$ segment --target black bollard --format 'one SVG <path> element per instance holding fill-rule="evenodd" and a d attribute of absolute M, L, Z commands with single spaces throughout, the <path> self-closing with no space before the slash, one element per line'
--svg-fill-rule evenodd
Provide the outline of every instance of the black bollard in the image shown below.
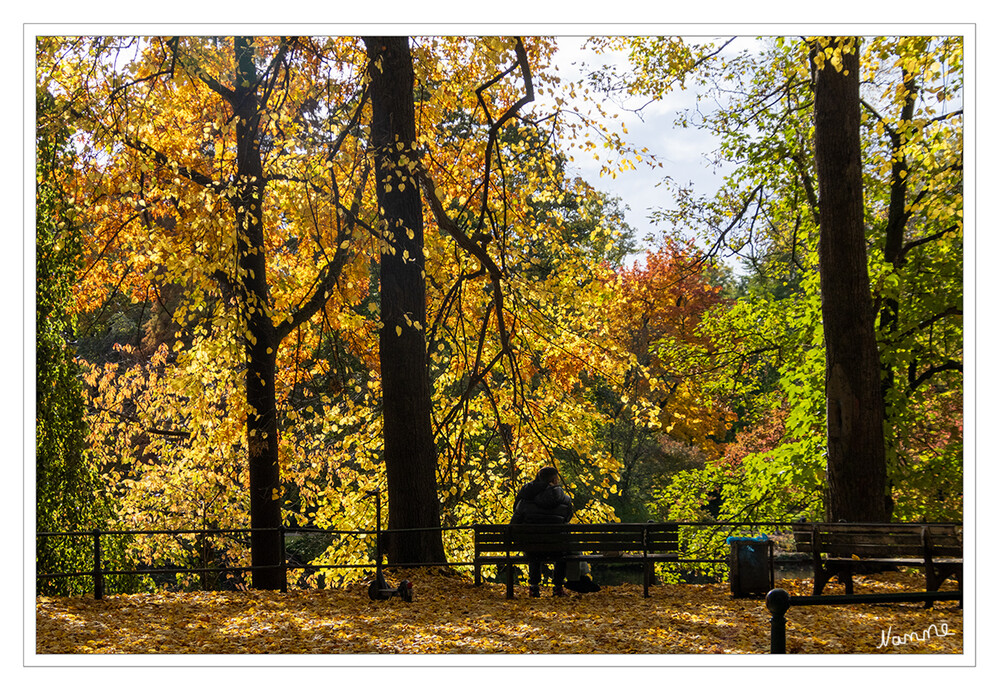
<path fill-rule="evenodd" d="M 766 605 L 771 614 L 771 635 L 770 654 L 786 654 L 786 620 L 785 615 L 790 606 L 790 596 L 785 590 L 777 588 L 770 591 L 766 596 Z"/>

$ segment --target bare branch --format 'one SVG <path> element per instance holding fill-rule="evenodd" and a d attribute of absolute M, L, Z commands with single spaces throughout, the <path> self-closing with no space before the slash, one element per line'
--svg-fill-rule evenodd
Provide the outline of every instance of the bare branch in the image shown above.
<path fill-rule="evenodd" d="M 171 50 L 173 52 L 174 62 L 178 62 L 193 76 L 200 80 L 214 92 L 220 96 L 231 105 L 235 102 L 236 95 L 234 91 L 219 82 L 201 68 L 193 58 L 180 52 L 178 40 L 176 38 L 168 43 Z"/>
<path fill-rule="evenodd" d="M 97 412 L 103 412 L 140 427 L 146 433 L 168 437 L 188 439 L 191 437 L 191 433 L 187 431 L 180 431 L 146 426 L 138 417 L 113 410 L 88 404 L 88 408 L 92 411 Z"/>
<path fill-rule="evenodd" d="M 484 218 L 488 204 L 489 186 L 493 149 L 497 141 L 500 129 L 511 118 L 525 105 L 534 100 L 534 91 L 529 61 L 522 39 L 519 36 L 516 40 L 515 50 L 517 57 L 517 62 L 505 71 L 476 89 L 476 95 L 490 125 L 488 139 L 485 151 L 486 156 L 485 161 L 480 214 L 477 229 L 481 230 L 484 224 Z M 519 66 L 525 85 L 525 95 L 510 107 L 494 122 L 483 97 L 485 90 L 516 69 Z"/>
<path fill-rule="evenodd" d="M 947 371 L 952 371 L 963 372 L 963 363 L 952 360 L 948 360 L 941 364 L 930 367 L 921 374 L 916 377 L 916 362 L 911 362 L 909 368 L 909 386 L 910 390 L 914 390 L 937 374 Z"/>
<path fill-rule="evenodd" d="M 908 252 L 917 247 L 936 240 L 951 232 L 953 232 L 963 227 L 959 224 L 954 224 L 938 232 L 905 244 L 900 253 L 900 258 L 904 257 Z"/>
<path fill-rule="evenodd" d="M 326 264 L 317 276 L 315 282 L 316 286 L 311 295 L 291 316 L 291 318 L 276 326 L 279 341 L 314 315 L 328 300 L 350 256 L 350 239 L 355 225 L 353 219 L 357 218 L 365 187 L 369 169 L 365 168 L 361 181 L 357 186 L 347 222 L 338 231 L 333 259 Z"/>

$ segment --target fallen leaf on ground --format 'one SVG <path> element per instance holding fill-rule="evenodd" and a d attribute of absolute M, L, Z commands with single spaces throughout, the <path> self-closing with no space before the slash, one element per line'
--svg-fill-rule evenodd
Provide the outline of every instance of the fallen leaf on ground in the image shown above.
<path fill-rule="evenodd" d="M 593 594 L 528 599 L 526 588 L 518 587 L 516 599 L 505 599 L 505 585 L 492 583 L 474 586 L 467 577 L 434 569 L 386 571 L 391 583 L 405 578 L 414 583 L 414 600 L 407 603 L 396 597 L 380 601 L 369 600 L 366 584 L 319 590 L 164 593 L 107 596 L 103 599 L 38 597 L 36 603 L 36 653 L 41 654 L 531 654 L 768 654 L 770 641 L 770 615 L 761 599 L 733 599 L 728 583 L 654 586 L 646 600 L 639 585 L 607 586 Z M 845 605 L 794 607 L 787 613 L 787 652 L 801 654 L 961 654 L 963 647 L 963 612 L 955 602 L 939 602 L 929 610 L 918 604 Z M 855 578 L 856 593 L 919 591 L 921 577 L 895 573 Z M 787 580 L 776 583 L 794 595 L 811 594 L 811 580 Z M 842 587 L 832 584 L 826 594 L 842 594 Z"/>

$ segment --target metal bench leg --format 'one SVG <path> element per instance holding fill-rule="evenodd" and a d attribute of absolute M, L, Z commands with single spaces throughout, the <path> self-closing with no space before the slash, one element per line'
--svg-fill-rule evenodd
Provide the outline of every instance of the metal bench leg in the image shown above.
<path fill-rule="evenodd" d="M 959 592 L 960 590 L 962 594 L 959 600 L 959 608 L 963 608 L 963 564 L 957 566 L 955 576 L 958 586 Z"/>
<path fill-rule="evenodd" d="M 649 598 L 649 590 L 652 577 L 652 562 L 646 562 L 644 567 L 643 584 L 643 594 L 644 598 Z"/>
<path fill-rule="evenodd" d="M 924 566 L 926 577 L 926 591 L 939 591 L 946 580 L 952 577 L 956 580 L 959 590 L 963 591 L 962 577 L 963 566 L 941 565 L 930 563 Z M 927 600 L 924 605 L 925 608 L 931 608 L 934 602 L 933 600 Z M 958 605 L 963 608 L 963 600 L 960 600 Z"/>
<path fill-rule="evenodd" d="M 825 568 L 821 567 L 820 565 L 816 565 L 813 575 L 813 596 L 821 595 L 823 589 L 826 583 L 831 576 L 831 574 L 827 573 Z"/>
<path fill-rule="evenodd" d="M 514 599 L 514 589 L 513 578 L 514 580 L 513 566 L 511 562 L 507 562 L 506 583 L 506 599 Z"/>

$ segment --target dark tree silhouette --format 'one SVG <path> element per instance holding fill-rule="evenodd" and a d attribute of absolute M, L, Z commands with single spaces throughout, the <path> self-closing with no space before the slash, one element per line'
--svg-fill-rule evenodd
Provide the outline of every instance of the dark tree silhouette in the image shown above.
<path fill-rule="evenodd" d="M 859 40 L 848 38 L 832 38 L 827 41 L 841 58 L 839 63 L 830 58 L 817 63 L 815 86 L 815 153 L 819 192 L 820 220 L 819 258 L 821 279 L 822 313 L 826 350 L 827 442 L 827 519 L 834 521 L 879 522 L 889 519 L 886 497 L 887 478 L 884 438 L 884 409 L 880 379 L 880 364 L 875 336 L 873 305 L 867 268 L 861 162 L 859 77 Z M 813 54 L 823 49 L 818 41 L 813 46 Z"/>
<path fill-rule="evenodd" d="M 382 327 L 379 338 L 384 417 L 384 451 L 389 509 L 388 529 L 416 529 L 389 539 L 388 560 L 397 563 L 440 562 L 444 560 L 436 477 L 437 457 L 431 422 L 432 408 L 430 381 L 426 357 L 426 292 L 424 278 L 424 245 L 421 195 L 415 167 L 417 160 L 412 58 L 407 37 L 364 37 L 370 63 L 372 115 L 371 138 L 375 159 L 378 203 L 380 208 L 382 241 L 380 269 Z"/>

